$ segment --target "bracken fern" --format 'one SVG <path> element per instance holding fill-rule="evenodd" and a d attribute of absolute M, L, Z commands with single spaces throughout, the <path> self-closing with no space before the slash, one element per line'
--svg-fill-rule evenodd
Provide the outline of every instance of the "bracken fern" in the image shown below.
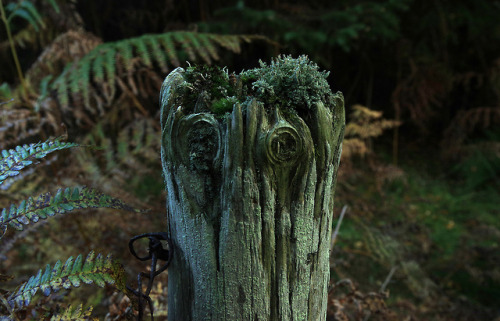
<path fill-rule="evenodd" d="M 219 59 L 218 51 L 220 47 L 235 53 L 241 53 L 241 43 L 268 39 L 262 36 L 236 35 L 223 35 L 192 32 L 177 31 L 160 34 L 149 34 L 138 37 L 100 44 L 79 60 L 67 65 L 59 77 L 52 82 L 51 87 L 57 91 L 58 100 L 64 107 L 70 103 L 70 99 L 77 100 L 76 94 L 82 95 L 85 106 L 90 109 L 90 100 L 89 95 L 100 95 L 109 104 L 113 98 L 119 85 L 118 78 L 125 76 L 120 74 L 118 66 L 123 65 L 127 73 L 133 71 L 135 60 L 140 60 L 145 67 L 153 68 L 155 63 L 166 73 L 170 69 L 169 66 L 178 67 L 181 61 L 185 58 L 195 61 L 200 59 L 208 64 Z M 100 100 L 96 96 L 94 100 Z"/>

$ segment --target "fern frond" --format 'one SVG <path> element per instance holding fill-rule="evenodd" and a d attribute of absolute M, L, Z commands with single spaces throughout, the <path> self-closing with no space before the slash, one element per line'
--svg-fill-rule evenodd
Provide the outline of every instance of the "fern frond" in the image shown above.
<path fill-rule="evenodd" d="M 166 53 L 171 63 L 175 66 L 180 66 L 180 64 L 176 51 L 175 46 L 175 42 L 174 44 L 172 33 L 167 33 L 159 36 L 159 42 L 162 44 L 166 51 Z"/>
<path fill-rule="evenodd" d="M 79 64 L 81 65 L 82 75 L 84 72 L 88 72 L 90 78 L 90 76 L 93 71 L 94 79 L 99 82 L 104 81 L 104 47 L 102 51 L 94 51 L 88 54 L 88 59 L 93 60 L 92 64 L 85 61 L 86 60 L 81 60 Z"/>
<path fill-rule="evenodd" d="M 15 45 L 24 48 L 30 45 L 35 44 L 38 40 L 36 35 L 42 34 L 37 32 L 35 27 L 31 24 L 28 24 L 27 26 L 19 31 L 15 34 L 13 34 L 12 39 Z M 5 40 L 1 39 L 4 40 L 0 42 L 0 51 L 4 52 L 2 51 L 9 49 L 10 44 L 8 39 Z"/>
<path fill-rule="evenodd" d="M 194 49 L 189 44 L 189 42 L 186 36 L 188 34 L 185 32 L 177 32 L 173 34 L 174 38 L 181 47 L 183 50 L 187 55 L 190 60 L 195 61 L 196 57 Z"/>
<path fill-rule="evenodd" d="M 221 46 L 227 49 L 236 53 L 241 53 L 240 40 L 246 40 L 250 38 L 242 38 L 238 36 L 230 35 L 225 36 L 227 37 L 222 37 L 218 35 L 213 34 L 208 37 L 213 41 L 217 43 Z"/>
<path fill-rule="evenodd" d="M 26 77 L 34 87 L 32 88 L 37 88 L 41 86 L 41 80 L 50 75 L 60 75 L 66 65 L 70 62 L 76 61 L 88 53 L 99 44 L 102 43 L 101 39 L 93 35 L 82 30 L 70 30 L 62 34 L 58 31 L 54 30 L 54 36 L 45 36 L 49 28 L 42 33 L 35 33 L 31 30 L 31 34 L 47 37 L 50 42 L 45 45 L 45 40 L 40 46 L 45 48 L 36 61 L 26 72 Z M 65 15 L 63 19 L 71 19 L 71 15 Z"/>
<path fill-rule="evenodd" d="M 90 83 L 90 79 L 91 71 L 90 64 L 86 64 L 88 65 L 83 65 L 81 69 L 82 73 L 81 77 L 79 78 L 78 85 L 80 89 L 81 87 L 82 95 L 84 100 L 84 104 L 86 105 L 90 105 L 90 95 L 89 86 L 85 85 Z"/>
<path fill-rule="evenodd" d="M 60 75 L 54 82 L 52 87 L 56 89 L 58 99 L 61 105 L 65 106 L 69 105 L 69 96 L 67 88 L 67 83 L 68 83 L 65 78 L 67 74 L 72 74 L 68 72 L 71 69 L 72 65 L 69 65 L 65 67 L 63 71 Z"/>
<path fill-rule="evenodd" d="M 84 71 L 90 68 L 84 65 L 81 66 L 80 67 L 78 63 L 77 68 L 78 69 L 82 70 L 82 74 L 78 77 L 72 78 L 69 83 L 69 90 L 72 96 L 78 93 L 81 89 L 80 87 L 82 82 L 82 76 L 84 75 Z"/>
<path fill-rule="evenodd" d="M 106 74 L 106 78 L 107 80 L 102 87 L 103 89 L 107 89 L 109 85 L 110 90 L 106 96 L 108 103 L 109 104 L 114 96 L 116 89 L 115 81 L 116 75 L 115 71 L 116 69 L 115 65 L 116 57 L 116 52 L 113 50 L 107 50 L 104 54 L 104 66 Z M 84 84 L 88 86 L 91 84 Z"/>
<path fill-rule="evenodd" d="M 106 78 L 108 82 L 113 83 L 115 82 L 115 72 L 116 52 L 113 50 L 106 50 L 103 55 L 104 59 L 104 69 L 106 72 Z"/>
<path fill-rule="evenodd" d="M 41 143 L 36 143 L 22 146 L 18 146 L 14 149 L 6 150 L 1 150 L 0 167 L 0 184 L 2 184 L 6 178 L 18 175 L 23 168 L 32 164 L 38 159 L 44 158 L 48 154 L 55 151 L 80 146 L 79 144 L 74 143 L 62 142 L 58 139 Z"/>
<path fill-rule="evenodd" d="M 3 181 L 1 185 L 0 186 L 0 190 L 2 191 L 6 191 L 10 189 L 15 184 L 21 181 L 23 181 L 23 186 L 27 185 L 24 180 L 28 177 L 35 172 L 35 168 L 33 166 L 32 168 L 26 169 L 15 176 L 9 177 Z M 43 163 L 46 165 L 50 164 L 50 160 Z"/>
<path fill-rule="evenodd" d="M 120 55 L 122 59 L 122 63 L 125 65 L 127 72 L 131 71 L 133 65 L 132 61 L 134 57 L 133 52 L 133 48 L 126 42 L 121 41 L 123 42 L 120 42 L 116 43 L 116 49 L 119 55 Z"/>
<path fill-rule="evenodd" d="M 37 223 L 40 219 L 44 219 L 59 214 L 63 214 L 77 209 L 90 208 L 110 208 L 138 212 L 143 212 L 134 208 L 119 199 L 101 193 L 95 189 L 85 187 L 81 188 L 73 187 L 75 188 L 58 189 L 55 195 L 48 193 L 39 195 L 36 199 L 31 197 L 23 201 L 17 206 L 13 204 L 8 208 L 4 208 L 1 213 L 0 220 L 0 226 L 5 226 L 8 224 L 18 230 L 23 230 L 25 225 L 32 223 Z"/>
<path fill-rule="evenodd" d="M 148 37 L 145 42 L 147 42 L 148 46 L 151 48 L 151 52 L 154 59 L 159 65 L 161 67 L 162 71 L 167 72 L 168 70 L 168 64 L 167 66 L 168 57 L 164 50 L 156 40 L 149 37 Z"/>
<path fill-rule="evenodd" d="M 130 40 L 132 45 L 137 49 L 138 56 L 141 58 L 146 66 L 151 67 L 152 65 L 151 54 L 147 44 L 149 41 L 152 46 L 157 46 L 156 43 L 155 39 L 147 35 L 138 38 L 134 38 Z"/>
<path fill-rule="evenodd" d="M 150 191 L 161 193 L 162 180 L 156 174 L 157 170 L 161 169 L 161 164 L 158 157 L 158 152 L 160 145 L 158 138 L 161 132 L 153 118 L 149 117 L 137 117 L 132 121 L 130 121 L 113 134 L 115 140 L 110 140 L 108 135 L 102 133 L 99 124 L 82 140 L 82 144 L 90 145 L 105 146 L 97 158 L 95 154 L 83 148 L 72 154 L 75 158 L 77 167 L 79 171 L 77 175 L 85 177 L 85 184 L 91 186 L 106 186 L 105 192 L 113 190 L 119 191 L 120 195 L 126 195 L 129 202 L 142 207 L 145 200 L 144 195 L 130 193 L 130 191 L 144 190 L 146 185 Z M 153 196 L 151 192 L 147 197 Z"/>
<path fill-rule="evenodd" d="M 39 26 L 45 29 L 45 24 L 38 11 L 30 1 L 23 1 L 19 3 L 10 3 L 5 6 L 5 10 L 7 14 L 7 23 L 10 23 L 10 21 L 13 17 L 17 16 L 27 21 L 34 27 L 37 32 L 39 31 Z"/>
<path fill-rule="evenodd" d="M 384 130 L 393 128 L 398 127 L 402 123 L 394 120 L 381 119 L 379 120 L 373 121 L 359 124 L 350 122 L 346 126 L 345 131 L 345 135 L 349 137 L 355 137 L 353 136 L 359 137 L 363 139 L 371 138 L 381 136 Z"/>
<path fill-rule="evenodd" d="M 174 34 L 174 38 L 181 46 L 181 47 L 187 55 L 189 59 L 193 61 L 196 60 L 195 47 L 190 45 L 190 40 L 188 36 L 189 32 L 177 32 L 175 33 Z"/>
<path fill-rule="evenodd" d="M 200 37 L 196 37 L 195 34 L 191 33 L 186 33 L 186 40 L 187 40 L 192 44 L 192 48 L 197 52 L 204 61 L 205 63 L 210 64 L 211 64 L 211 58 L 209 53 L 207 49 L 202 45 L 201 44 L 199 40 Z"/>
<path fill-rule="evenodd" d="M 348 159 L 354 156 L 355 155 L 363 156 L 369 152 L 369 149 L 366 142 L 361 139 L 357 138 L 347 138 L 343 140 L 342 151 L 342 155 L 343 159 Z"/>
<path fill-rule="evenodd" d="M 205 48 L 210 55 L 213 60 L 219 60 L 220 58 L 218 54 L 217 49 L 212 41 L 210 41 L 209 37 L 205 35 L 201 35 L 199 38 L 200 43 L 201 41 L 201 46 Z"/>
<path fill-rule="evenodd" d="M 72 321 L 89 320 L 89 319 L 93 320 L 97 320 L 97 318 L 91 318 L 91 315 L 93 308 L 92 306 L 88 307 L 89 308 L 83 309 L 83 307 L 81 303 L 80 305 L 75 308 L 73 308 L 70 304 L 65 310 L 58 314 L 51 317 L 50 321 Z"/>
<path fill-rule="evenodd" d="M 113 149 L 113 145 L 111 140 L 105 133 L 103 129 L 102 124 L 97 124 L 95 132 L 97 137 L 95 138 L 99 138 L 100 143 L 106 151 L 112 151 Z M 104 155 L 106 159 L 106 171 L 113 169 L 117 164 L 115 158 L 115 156 L 113 152 L 108 152 L 104 154 Z"/>
<path fill-rule="evenodd" d="M 356 137 L 362 139 L 374 138 L 380 136 L 384 130 L 394 128 L 401 125 L 401 122 L 393 120 L 382 119 L 383 113 L 379 111 L 373 110 L 361 105 L 352 105 L 351 121 L 346 125 L 345 132 L 345 137 L 352 138 Z"/>
<path fill-rule="evenodd" d="M 117 160 L 120 160 L 122 164 L 126 164 L 130 166 L 136 163 L 142 164 L 145 167 L 151 168 L 152 164 L 156 163 L 158 157 L 154 155 L 159 148 L 159 144 L 157 138 L 159 134 L 159 130 L 154 125 L 154 121 L 147 118 L 138 119 L 121 130 L 118 134 L 116 147 L 112 147 Z M 139 168 L 131 168 L 124 171 L 137 171 Z M 103 144 L 101 140 L 99 144 Z"/>
<path fill-rule="evenodd" d="M 82 282 L 86 284 L 95 284 L 100 287 L 104 287 L 107 284 L 114 286 L 117 290 L 126 292 L 126 275 L 123 266 L 115 260 L 109 255 L 104 257 L 100 254 L 96 255 L 92 250 L 85 259 L 80 255 L 75 259 L 71 256 L 63 265 L 61 261 L 57 261 L 53 268 L 48 264 L 43 272 L 41 268 L 37 274 L 33 276 L 26 282 L 22 284 L 9 296 L 7 300 L 10 306 L 14 309 L 21 309 L 29 305 L 39 289 L 46 296 L 58 291 L 62 288 L 67 289 L 80 286 Z"/>
<path fill-rule="evenodd" d="M 66 67 L 64 72 L 50 85 L 57 90 L 59 100 L 64 107 L 69 105 L 68 91 L 72 97 L 79 89 L 87 108 L 90 100 L 87 96 L 93 94 L 98 96 L 102 93 L 109 105 L 114 97 L 119 82 L 117 78 L 125 77 L 123 70 L 129 73 L 133 71 L 136 61 L 140 61 L 145 66 L 152 68 L 154 62 L 166 71 L 169 65 L 176 67 L 180 65 L 179 57 L 184 53 L 191 60 L 195 61 L 199 58 L 209 64 L 214 60 L 220 59 L 218 53 L 221 48 L 237 53 L 241 52 L 240 43 L 266 39 L 258 36 L 239 36 L 177 31 L 161 34 L 151 34 L 98 45 L 90 52 L 78 61 Z M 127 68 L 117 68 L 117 64 L 123 64 Z"/>

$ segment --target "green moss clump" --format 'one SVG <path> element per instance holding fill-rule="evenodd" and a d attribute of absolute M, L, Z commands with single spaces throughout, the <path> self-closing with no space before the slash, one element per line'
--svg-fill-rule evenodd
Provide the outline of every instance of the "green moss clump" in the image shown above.
<path fill-rule="evenodd" d="M 270 65 L 260 61 L 260 67 L 242 72 L 238 75 L 233 74 L 229 75 L 226 69 L 215 66 L 191 66 L 187 68 L 184 77 L 185 81 L 182 105 L 192 112 L 211 112 L 217 115 L 221 115 L 231 112 L 235 103 L 245 101 L 249 98 L 259 100 L 267 106 L 279 106 L 285 115 L 295 115 L 297 110 L 311 110 L 316 103 L 321 101 L 327 106 L 335 106 L 335 95 L 331 91 L 327 79 L 329 72 L 319 71 L 319 67 L 305 55 L 295 59 L 290 56 L 281 56 L 272 60 Z"/>
<path fill-rule="evenodd" d="M 260 67 L 240 73 L 240 78 L 244 84 L 251 83 L 251 91 L 255 97 L 259 100 L 269 104 L 277 104 L 282 107 L 298 110 L 303 108 L 310 109 L 316 102 L 321 101 L 327 106 L 333 106 L 335 103 L 334 96 L 326 79 L 330 73 L 325 71 L 318 71 L 319 67 L 306 56 L 303 55 L 295 59 L 290 56 L 280 56 L 272 61 L 270 66 L 260 60 Z"/>
<path fill-rule="evenodd" d="M 222 69 L 218 67 L 202 65 L 202 66 L 195 65 L 187 68 L 184 77 L 186 82 L 185 87 L 187 90 L 183 103 L 189 110 L 196 110 L 196 112 L 210 111 L 217 114 L 225 113 L 232 110 L 232 104 L 230 108 L 228 107 L 235 93 L 234 86 L 231 85 L 229 75 L 226 69 Z"/>
<path fill-rule="evenodd" d="M 234 96 L 230 96 L 232 97 L 225 97 L 212 103 L 211 110 L 213 113 L 219 115 L 227 113 L 232 111 L 234 104 L 239 100 Z"/>

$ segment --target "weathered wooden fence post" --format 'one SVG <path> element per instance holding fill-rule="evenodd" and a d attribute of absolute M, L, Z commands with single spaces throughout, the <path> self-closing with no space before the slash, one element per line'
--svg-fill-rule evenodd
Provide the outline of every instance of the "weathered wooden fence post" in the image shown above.
<path fill-rule="evenodd" d="M 281 57 L 267 65 L 235 75 L 213 67 L 176 68 L 164 81 L 161 93 L 162 161 L 167 193 L 168 231 L 174 245 L 174 258 L 169 268 L 168 295 L 169 320 L 231 320 L 281 320 L 285 321 L 326 320 L 327 288 L 329 277 L 329 247 L 332 228 L 333 197 L 344 129 L 344 107 L 341 93 L 333 94 L 326 81 L 327 73 L 318 71 L 317 66 L 303 56 L 296 59 Z"/>

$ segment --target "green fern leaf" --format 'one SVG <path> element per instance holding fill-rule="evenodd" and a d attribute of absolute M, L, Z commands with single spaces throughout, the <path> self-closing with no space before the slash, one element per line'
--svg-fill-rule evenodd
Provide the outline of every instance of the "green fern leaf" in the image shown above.
<path fill-rule="evenodd" d="M 78 83 L 80 90 L 81 88 L 81 93 L 83 97 L 85 106 L 89 106 L 90 104 L 90 92 L 89 87 L 91 76 L 91 71 L 90 64 L 87 64 L 82 66 L 81 71 L 81 76 L 79 79 Z"/>
<path fill-rule="evenodd" d="M 36 143 L 15 147 L 15 149 L 5 150 L 1 150 L 0 165 L 0 185 L 9 177 L 16 176 L 24 168 L 36 162 L 37 159 L 43 158 L 48 154 L 55 151 L 80 146 L 79 144 L 73 143 L 61 142 L 59 139 L 42 142 L 44 143 Z"/>
<path fill-rule="evenodd" d="M 92 319 L 94 319 L 90 317 L 93 310 L 93 307 L 91 306 L 85 309 L 83 309 L 83 305 L 81 303 L 80 305 L 75 308 L 74 308 L 70 305 L 63 311 L 60 313 L 51 317 L 50 321 L 82 321 Z"/>
<path fill-rule="evenodd" d="M 67 289 L 79 286 L 81 281 L 87 284 L 95 284 L 103 288 L 107 284 L 114 286 L 117 290 L 126 292 L 126 287 L 125 272 L 122 265 L 117 262 L 109 255 L 105 258 L 100 254 L 96 255 L 92 250 L 83 263 L 82 268 L 82 257 L 80 254 L 74 262 L 71 256 L 63 266 L 60 260 L 51 268 L 48 264 L 43 273 L 40 269 L 36 276 L 32 276 L 29 280 L 20 286 L 9 296 L 7 300 L 10 306 L 14 309 L 21 309 L 27 306 L 31 303 L 33 296 L 40 290 L 46 296 L 63 288 Z"/>
<path fill-rule="evenodd" d="M 212 41 L 210 41 L 209 36 L 208 38 L 207 34 L 197 34 L 198 36 L 199 41 L 201 42 L 201 46 L 205 48 L 210 55 L 213 60 L 219 60 L 220 58 L 217 52 L 217 49 Z"/>
<path fill-rule="evenodd" d="M 95 128 L 94 131 L 95 136 L 92 136 L 92 138 L 97 140 L 98 141 L 100 146 L 102 146 L 103 150 L 108 151 L 113 151 L 113 145 L 112 141 L 105 132 L 102 126 L 103 125 L 99 123 Z M 116 167 L 117 163 L 115 159 L 115 154 L 112 152 L 108 152 L 104 154 L 104 155 L 106 159 L 106 170 L 111 170 Z"/>
<path fill-rule="evenodd" d="M 93 50 L 91 53 L 87 54 L 87 59 L 79 61 L 81 66 L 86 66 L 85 69 L 90 69 L 91 64 L 92 66 L 91 70 L 92 70 L 94 77 L 96 81 L 100 82 L 104 81 L 104 56 L 105 48 L 103 45 L 102 51 L 97 51 L 97 55 L 96 53 L 95 55 Z M 92 64 L 88 63 L 87 60 L 91 60 L 94 59 Z M 90 70 L 89 73 L 90 75 Z"/>
<path fill-rule="evenodd" d="M 23 9 L 27 10 L 29 13 L 39 25 L 43 27 L 41 28 L 45 28 L 45 24 L 40 14 L 31 1 L 21 1 L 20 5 L 19 3 L 19 7 L 21 10 Z"/>
<path fill-rule="evenodd" d="M 57 13 L 61 12 L 60 11 L 59 6 L 57 4 L 56 0 L 48 0 L 48 1 L 52 6 L 56 12 Z"/>
<path fill-rule="evenodd" d="M 177 32 L 173 34 L 174 38 L 178 44 L 180 44 L 182 48 L 187 55 L 190 60 L 194 61 L 196 60 L 196 56 L 193 49 L 189 44 L 189 40 L 186 36 L 186 32 Z"/>
<path fill-rule="evenodd" d="M 116 55 L 116 51 L 114 50 L 107 50 L 104 54 L 104 62 L 103 60 L 105 70 L 106 72 L 107 83 L 106 85 L 110 87 L 110 91 L 106 98 L 108 99 L 109 104 L 116 91 L 115 81 L 116 73 L 115 75 L 116 66 L 115 68 Z M 105 88 L 107 87 L 102 87 Z"/>
<path fill-rule="evenodd" d="M 193 48 L 195 52 L 197 52 L 202 59 L 203 59 L 206 64 L 211 64 L 211 58 L 209 53 L 207 49 L 200 43 L 199 38 L 196 33 L 192 33 L 190 32 L 185 34 L 185 39 L 189 41 L 192 45 L 191 47 Z"/>
<path fill-rule="evenodd" d="M 127 72 L 131 72 L 133 64 L 132 61 L 134 57 L 133 52 L 133 48 L 128 44 L 130 43 L 123 41 L 119 41 L 121 42 L 117 42 L 115 46 L 118 53 L 120 54 L 122 63 L 125 65 Z"/>
<path fill-rule="evenodd" d="M 152 65 L 151 54 L 147 45 L 148 40 L 150 41 L 154 41 L 154 38 L 149 35 L 145 35 L 138 38 L 134 38 L 130 40 L 132 45 L 136 47 L 137 51 L 137 52 L 139 56 L 147 66 L 151 67 Z"/>
<path fill-rule="evenodd" d="M 39 31 L 39 28 L 36 19 L 33 18 L 27 10 L 20 8 L 11 13 L 10 17 L 9 15 L 9 19 L 13 18 L 16 16 L 17 16 L 24 19 L 30 23 L 37 32 Z"/>
<path fill-rule="evenodd" d="M 52 80 L 53 79 L 53 75 L 48 75 L 43 78 L 40 82 L 39 91 L 39 95 L 35 103 L 34 107 L 37 114 L 40 110 L 42 102 L 49 96 L 49 84 Z"/>
<path fill-rule="evenodd" d="M 16 16 L 24 19 L 30 23 L 37 32 L 39 31 L 39 24 L 43 28 L 45 28 L 45 25 L 38 11 L 30 1 L 23 1 L 18 4 L 14 2 L 7 5 L 5 7 L 8 16 L 7 19 L 8 24 Z"/>
<path fill-rule="evenodd" d="M 72 94 L 80 92 L 86 106 L 90 105 L 90 83 L 92 71 L 92 64 L 84 63 L 80 60 L 77 65 L 76 70 L 78 70 L 79 76 L 77 77 L 73 77 L 69 80 L 70 82 L 70 89 Z M 101 58 L 98 54 L 96 58 L 95 56 L 95 61 L 102 60 L 102 56 Z M 98 78 L 98 71 L 93 70 L 95 77 Z M 92 52 L 92 57 L 93 59 L 96 52 Z M 102 74 L 103 72 L 101 70 L 101 76 L 103 79 Z M 102 63 L 98 66 L 102 67 Z"/>
<path fill-rule="evenodd" d="M 90 95 L 94 94 L 97 101 L 102 101 L 103 95 L 108 105 L 112 103 L 118 86 L 117 77 L 124 77 L 123 68 L 117 68 L 117 64 L 124 64 L 127 74 L 133 71 L 135 61 L 141 61 L 151 69 L 156 62 L 165 72 L 169 65 L 180 66 L 179 56 L 183 57 L 182 52 L 192 61 L 196 61 L 198 57 L 208 64 L 215 60 L 219 59 L 218 51 L 222 48 L 237 53 L 241 52 L 241 43 L 252 41 L 256 39 L 264 40 L 269 39 L 256 36 L 245 36 L 223 35 L 176 31 L 162 34 L 150 34 L 109 43 L 101 44 L 96 47 L 76 63 L 67 66 L 62 73 L 50 86 L 57 90 L 58 98 L 62 106 L 68 106 L 70 95 L 81 94 L 86 107 L 90 107 Z"/>
<path fill-rule="evenodd" d="M 168 57 L 174 66 L 180 66 L 179 58 L 178 58 L 173 40 L 172 33 L 167 33 L 159 36 L 159 40 L 162 44 L 166 50 L 166 53 Z"/>
<path fill-rule="evenodd" d="M 67 88 L 67 82 L 66 78 L 68 73 L 69 75 L 69 70 L 73 69 L 73 64 L 68 64 L 65 68 L 61 74 L 54 82 L 52 85 L 57 91 L 57 96 L 61 105 L 64 106 L 68 106 L 69 104 L 69 96 Z"/>
<path fill-rule="evenodd" d="M 68 84 L 69 84 L 69 90 L 72 96 L 73 94 L 73 97 L 76 93 L 80 92 L 81 88 L 82 79 L 81 77 L 83 74 L 83 72 L 82 67 L 86 67 L 85 66 L 81 66 L 80 63 L 77 63 L 76 65 L 76 69 L 80 70 L 82 72 L 79 76 L 79 77 L 75 77 L 71 78 Z"/>
<path fill-rule="evenodd" d="M 128 153 L 128 148 L 130 144 L 129 139 L 128 141 L 129 128 L 125 128 L 119 132 L 117 143 L 116 152 L 119 159 L 125 159 Z"/>
<path fill-rule="evenodd" d="M 162 70 L 162 71 L 167 72 L 168 68 L 167 64 L 168 58 L 164 50 L 162 49 L 161 44 L 159 37 L 147 37 L 145 40 L 151 49 L 151 52 L 153 56 L 155 61 L 159 64 Z"/>
<path fill-rule="evenodd" d="M 45 219 L 56 214 L 63 214 L 77 209 L 88 208 L 110 208 L 138 212 L 143 212 L 142 210 L 136 209 L 116 198 L 101 193 L 94 189 L 85 187 L 80 189 L 76 187 L 74 188 L 59 189 L 54 196 L 49 193 L 42 194 L 35 199 L 31 197 L 21 202 L 19 206 L 12 205 L 8 208 L 3 209 L 0 216 L 0 228 L 9 225 L 18 230 L 23 230 L 25 225 L 32 223 L 36 223 L 41 219 Z"/>

